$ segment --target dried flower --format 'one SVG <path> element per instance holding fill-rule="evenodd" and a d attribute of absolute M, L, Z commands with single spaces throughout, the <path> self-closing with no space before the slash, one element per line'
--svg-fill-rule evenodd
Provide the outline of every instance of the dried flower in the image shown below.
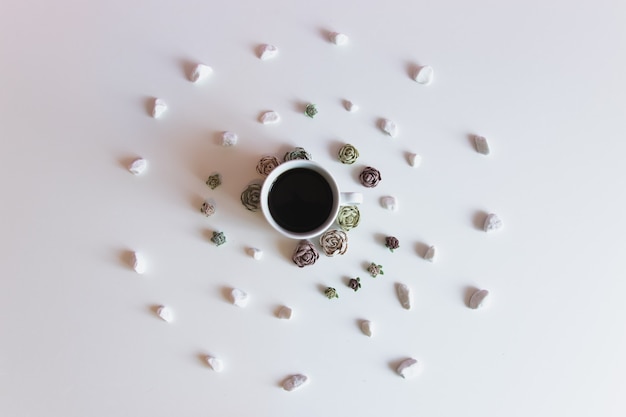
<path fill-rule="evenodd" d="M 392 236 L 388 236 L 385 240 L 385 246 L 390 249 L 391 252 L 395 251 L 394 250 L 399 248 L 399 241 L 397 238 Z"/>
<path fill-rule="evenodd" d="M 356 292 L 357 290 L 361 288 L 360 278 L 358 277 L 357 277 L 349 280 L 348 286 Z"/>
<path fill-rule="evenodd" d="M 223 232 L 220 232 L 214 231 L 211 240 L 216 246 L 219 246 L 225 243 L 226 243 L 226 238 Z"/>
<path fill-rule="evenodd" d="M 329 230 L 322 234 L 320 238 L 320 244 L 323 251 L 326 255 L 331 257 L 335 255 L 344 255 L 348 248 L 348 244 L 347 235 L 345 232 L 339 230 L 333 229 L 334 230 Z"/>
<path fill-rule="evenodd" d="M 301 159 L 306 160 L 310 160 L 312 159 L 311 155 L 303 148 L 301 147 L 297 147 L 291 151 L 286 153 L 284 157 L 284 161 L 296 160 Z"/>
<path fill-rule="evenodd" d="M 215 206 L 211 203 L 209 201 L 205 201 L 202 205 L 200 210 L 202 214 L 203 214 L 208 217 L 214 214 L 215 212 Z"/>
<path fill-rule="evenodd" d="M 218 173 L 211 175 L 207 178 L 206 185 L 213 189 L 217 188 L 221 183 L 221 175 Z"/>
<path fill-rule="evenodd" d="M 311 118 L 314 118 L 318 111 L 315 104 L 308 104 L 305 108 L 305 115 Z"/>
<path fill-rule="evenodd" d="M 339 298 L 338 294 L 335 288 L 329 287 L 328 286 L 324 292 L 325 295 L 328 299 Z"/>
<path fill-rule="evenodd" d="M 348 231 L 358 226 L 360 219 L 360 214 L 359 210 L 357 206 L 341 206 L 337 216 L 337 222 L 343 231 Z"/>
<path fill-rule="evenodd" d="M 260 174 L 266 176 L 275 168 L 280 165 L 280 161 L 274 156 L 265 156 L 261 158 L 256 167 L 256 171 Z"/>
<path fill-rule="evenodd" d="M 245 208 L 249 210 L 254 212 L 260 210 L 260 202 L 261 184 L 256 183 L 252 183 L 242 192 L 241 197 L 241 201 Z"/>
<path fill-rule="evenodd" d="M 292 257 L 293 262 L 299 267 L 305 267 L 303 266 L 313 265 L 319 258 L 319 254 L 316 248 L 310 241 L 306 240 L 302 240 L 296 247 Z"/>
<path fill-rule="evenodd" d="M 359 156 L 359 152 L 353 145 L 349 144 L 345 144 L 345 145 L 341 147 L 338 153 L 338 157 L 340 161 L 345 164 L 352 164 L 356 161 Z"/>
<path fill-rule="evenodd" d="M 380 172 L 376 169 L 368 166 L 368 167 L 364 168 L 359 177 L 361 182 L 363 186 L 370 188 L 376 187 L 381 180 L 382 180 Z"/>
<path fill-rule="evenodd" d="M 378 265 L 372 262 L 368 268 L 367 269 L 367 270 L 374 279 L 377 275 L 384 275 L 384 273 L 382 269 L 383 267 L 382 265 Z"/>

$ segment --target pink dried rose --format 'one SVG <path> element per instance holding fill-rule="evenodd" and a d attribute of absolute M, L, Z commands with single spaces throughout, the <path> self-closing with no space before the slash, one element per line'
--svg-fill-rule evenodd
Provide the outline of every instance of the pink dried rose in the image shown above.
<path fill-rule="evenodd" d="M 364 168 L 359 177 L 360 180 L 363 186 L 370 188 L 376 187 L 381 180 L 381 176 L 380 172 L 376 169 L 368 166 L 368 167 Z"/>
<path fill-rule="evenodd" d="M 395 237 L 391 236 L 387 236 L 385 242 L 385 246 L 390 249 L 391 252 L 395 251 L 394 250 L 399 248 L 399 240 Z"/>
<path fill-rule="evenodd" d="M 319 254 L 316 248 L 310 241 L 306 240 L 302 240 L 296 247 L 292 257 L 293 262 L 299 267 L 301 268 L 305 266 L 312 265 L 319 259 Z"/>
<path fill-rule="evenodd" d="M 266 176 L 275 168 L 281 163 L 275 156 L 265 156 L 260 159 L 257 165 L 256 170 L 259 174 Z"/>
<path fill-rule="evenodd" d="M 345 254 L 348 248 L 348 240 L 346 232 L 334 229 L 333 230 L 329 230 L 322 234 L 320 238 L 320 245 L 323 251 L 327 256 L 331 257 L 335 255 L 341 255 Z"/>

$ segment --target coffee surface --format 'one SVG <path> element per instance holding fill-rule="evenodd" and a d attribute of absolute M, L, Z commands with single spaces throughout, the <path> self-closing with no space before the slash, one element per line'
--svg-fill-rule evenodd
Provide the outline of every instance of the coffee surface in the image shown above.
<path fill-rule="evenodd" d="M 309 232 L 323 225 L 331 214 L 333 206 L 333 195 L 331 187 L 322 175 L 308 168 L 296 168 L 285 172 L 277 177 L 268 194 L 268 206 L 270 214 L 279 226 L 286 230 L 296 233 L 304 233 Z"/>

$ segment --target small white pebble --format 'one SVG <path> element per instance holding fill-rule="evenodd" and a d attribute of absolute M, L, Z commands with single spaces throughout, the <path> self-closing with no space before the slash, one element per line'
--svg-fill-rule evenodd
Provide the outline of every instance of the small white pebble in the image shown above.
<path fill-rule="evenodd" d="M 405 378 L 411 378 L 417 376 L 420 370 L 419 364 L 417 360 L 412 358 L 408 358 L 403 361 L 399 364 L 397 368 L 397 372 L 401 377 Z"/>
<path fill-rule="evenodd" d="M 238 141 L 238 136 L 235 132 L 226 131 L 222 133 L 222 145 L 226 147 L 228 147 L 236 145 Z"/>
<path fill-rule="evenodd" d="M 262 113 L 259 119 L 259 121 L 263 124 L 274 124 L 279 122 L 280 120 L 280 116 L 277 112 L 273 111 L 268 111 L 263 113 Z"/>
<path fill-rule="evenodd" d="M 374 326 L 372 322 L 368 320 L 365 320 L 361 321 L 360 326 L 362 332 L 369 337 L 372 337 L 374 328 Z"/>
<path fill-rule="evenodd" d="M 288 320 L 291 319 L 292 315 L 292 310 L 291 308 L 286 306 L 282 306 L 278 311 L 277 313 L 277 317 L 280 319 L 284 319 Z"/>
<path fill-rule="evenodd" d="M 202 64 L 197 64 L 195 68 L 193 70 L 190 75 L 190 81 L 195 83 L 201 81 L 206 78 L 212 74 L 213 70 L 212 68 L 206 65 Z"/>
<path fill-rule="evenodd" d="M 288 391 L 292 391 L 302 386 L 309 381 L 309 378 L 305 375 L 300 374 L 296 374 L 291 376 L 284 380 L 282 385 L 284 390 Z"/>
<path fill-rule="evenodd" d="M 393 138 L 397 136 L 398 132 L 398 128 L 396 123 L 388 119 L 383 119 L 381 122 L 381 130 L 391 137 Z"/>
<path fill-rule="evenodd" d="M 336 45 L 341 46 L 347 44 L 349 40 L 348 36 L 342 33 L 334 32 L 330 32 L 329 37 L 330 41 Z"/>
<path fill-rule="evenodd" d="M 432 67 L 427 65 L 428 66 L 422 66 L 417 69 L 414 74 L 414 79 L 418 84 L 427 85 L 433 82 L 434 75 L 434 71 Z"/>
<path fill-rule="evenodd" d="M 231 290 L 231 297 L 232 303 L 236 306 L 243 308 L 246 306 L 249 300 L 249 295 L 245 292 L 239 289 L 235 289 L 237 288 Z"/>
<path fill-rule="evenodd" d="M 414 153 L 410 153 L 408 156 L 408 161 L 410 166 L 414 167 L 418 167 L 420 166 L 422 161 L 422 157 L 421 156 Z"/>
<path fill-rule="evenodd" d="M 147 162 L 145 159 L 141 158 L 137 158 L 129 165 L 128 169 L 131 173 L 135 175 L 139 175 L 145 171 L 147 167 Z"/>
<path fill-rule="evenodd" d="M 146 265 L 147 263 L 143 255 L 137 252 L 133 252 L 133 268 L 137 274 L 144 274 L 146 271 Z"/>
<path fill-rule="evenodd" d="M 385 197 L 381 197 L 381 205 L 386 209 L 392 211 L 398 211 L 399 207 L 398 201 L 396 197 L 392 196 L 383 196 Z"/>
<path fill-rule="evenodd" d="M 482 136 L 476 135 L 473 136 L 476 149 L 477 152 L 484 155 L 489 155 L 490 153 L 490 148 L 486 138 Z"/>
<path fill-rule="evenodd" d="M 173 315 L 172 310 L 167 307 L 162 305 L 158 307 L 157 308 L 156 313 L 162 320 L 168 323 L 172 322 L 173 320 Z"/>
<path fill-rule="evenodd" d="M 168 107 L 165 101 L 157 97 L 154 101 L 152 111 L 152 117 L 156 119 L 161 117 Z"/>
<path fill-rule="evenodd" d="M 344 107 L 348 112 L 352 112 L 353 113 L 359 110 L 359 106 L 349 100 L 344 100 L 343 103 Z"/>
<path fill-rule="evenodd" d="M 469 308 L 474 309 L 484 308 L 488 306 L 489 296 L 489 291 L 484 289 L 476 290 L 471 296 L 469 300 Z"/>
<path fill-rule="evenodd" d="M 495 231 L 496 231 L 502 228 L 503 224 L 501 220 L 496 214 L 492 213 L 489 213 L 484 222 L 483 229 L 485 232 L 489 233 Z"/>
<path fill-rule="evenodd" d="M 259 49 L 259 58 L 262 60 L 268 60 L 273 58 L 277 56 L 278 52 L 278 48 L 276 46 L 269 44 L 263 44 Z"/>
<path fill-rule="evenodd" d="M 208 355 L 207 355 L 205 359 L 208 365 L 216 372 L 220 372 L 224 369 L 224 365 L 222 361 L 218 358 Z"/>
<path fill-rule="evenodd" d="M 423 257 L 423 259 L 424 259 L 430 262 L 434 262 L 437 256 L 437 252 L 435 246 L 430 246 L 425 253 Z"/>
<path fill-rule="evenodd" d="M 404 284 L 399 283 L 395 285 L 399 301 L 403 308 L 410 310 L 412 306 L 413 298 L 412 291 L 408 286 Z"/>
<path fill-rule="evenodd" d="M 254 259 L 257 260 L 261 260 L 263 256 L 263 251 L 257 248 L 256 248 L 251 247 L 247 249 L 247 253 Z"/>

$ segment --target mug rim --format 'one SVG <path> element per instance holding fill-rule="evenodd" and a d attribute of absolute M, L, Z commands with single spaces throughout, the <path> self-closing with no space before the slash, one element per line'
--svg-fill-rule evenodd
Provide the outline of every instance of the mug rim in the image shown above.
<path fill-rule="evenodd" d="M 273 169 L 265 179 L 262 185 L 260 196 L 260 200 L 261 210 L 268 223 L 276 230 L 284 236 L 295 239 L 308 239 L 320 235 L 325 231 L 334 223 L 340 207 L 340 194 L 338 185 L 333 175 L 318 163 L 311 160 L 299 159 L 284 162 Z M 268 201 L 269 194 L 273 185 L 280 175 L 288 171 L 297 168 L 308 168 L 322 175 L 331 188 L 333 199 L 333 204 L 331 212 L 326 220 L 323 224 L 312 230 L 307 232 L 293 232 L 285 229 L 278 224 L 273 218 L 270 212 Z"/>

